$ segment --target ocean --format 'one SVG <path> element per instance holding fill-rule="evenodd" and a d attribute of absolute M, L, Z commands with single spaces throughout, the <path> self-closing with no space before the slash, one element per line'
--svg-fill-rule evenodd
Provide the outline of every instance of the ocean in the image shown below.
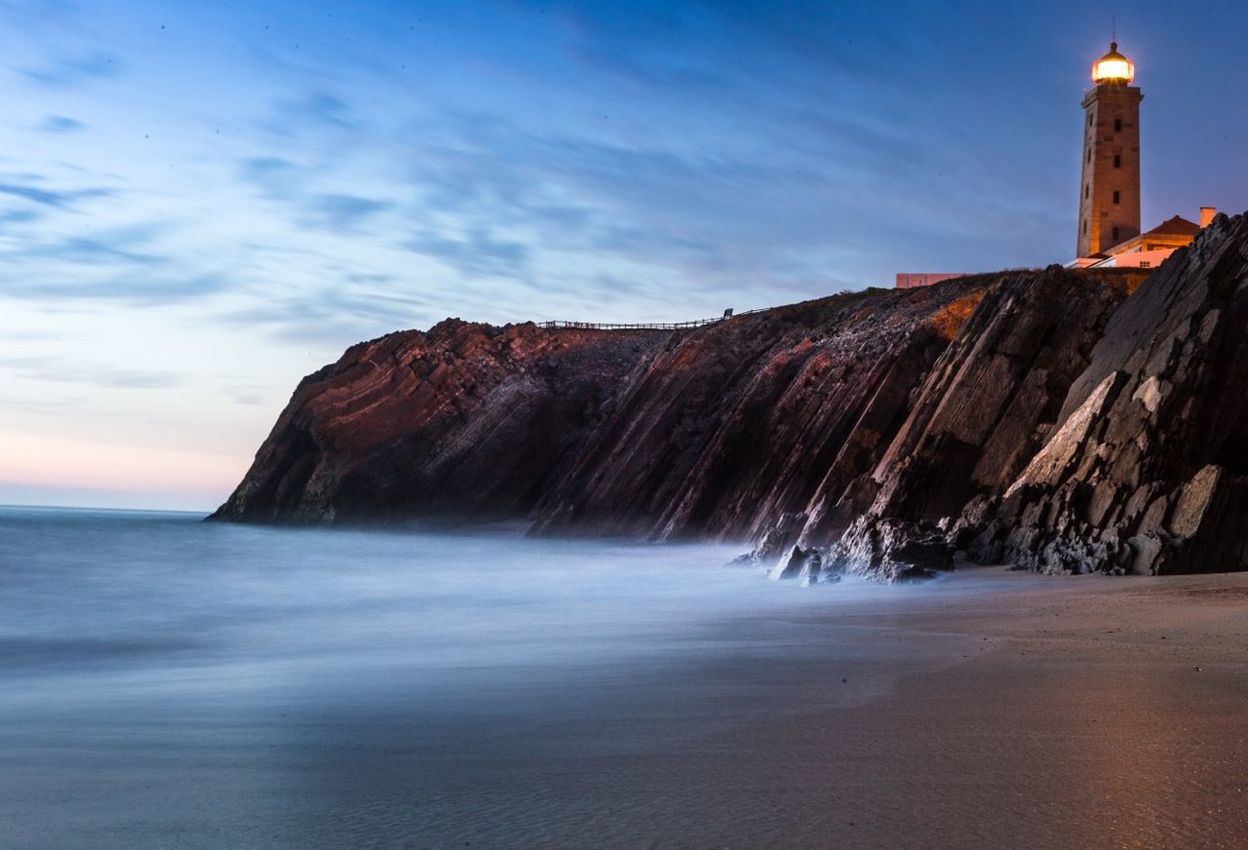
<path fill-rule="evenodd" d="M 758 693 L 782 694 L 792 665 L 821 652 L 804 618 L 850 599 L 897 592 L 863 582 L 808 589 L 768 581 L 756 569 L 724 566 L 740 547 L 526 539 L 512 528 L 470 534 L 258 527 L 204 522 L 191 514 L 3 507 L 0 517 L 0 848 L 203 848 L 659 846 L 672 831 L 653 820 L 666 805 L 674 818 L 689 808 L 671 790 L 672 780 L 696 786 L 697 765 L 670 759 L 691 743 L 761 721 L 778 708 Z"/>

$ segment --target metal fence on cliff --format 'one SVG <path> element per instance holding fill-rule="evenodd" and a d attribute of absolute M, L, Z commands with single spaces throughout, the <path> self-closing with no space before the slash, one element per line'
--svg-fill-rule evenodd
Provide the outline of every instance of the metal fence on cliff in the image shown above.
<path fill-rule="evenodd" d="M 722 316 L 706 319 L 669 323 L 610 323 L 567 321 L 549 321 L 537 323 L 539 327 L 551 329 L 562 328 L 596 330 L 675 330 L 696 328 L 721 322 L 737 317 L 763 312 L 767 307 L 737 313 L 727 309 Z"/>

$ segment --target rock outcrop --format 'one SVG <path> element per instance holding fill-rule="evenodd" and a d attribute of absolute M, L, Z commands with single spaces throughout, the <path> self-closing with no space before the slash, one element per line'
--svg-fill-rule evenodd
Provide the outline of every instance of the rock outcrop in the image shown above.
<path fill-rule="evenodd" d="M 1248 216 L 1218 217 L 1190 248 L 1176 253 L 1111 319 L 1089 365 L 1067 393 L 1059 427 L 1021 473 L 995 501 L 980 505 L 958 525 L 972 555 L 982 561 L 1008 561 L 1046 572 L 1105 571 L 1143 573 L 1192 572 L 1248 568 L 1248 270 Z"/>
<path fill-rule="evenodd" d="M 828 476 L 846 483 L 876 461 L 906 416 L 908 398 L 998 277 L 984 276 L 925 290 L 872 290 L 810 301 L 680 332 L 547 329 L 528 324 L 496 328 L 448 319 L 426 333 L 407 331 L 355 346 L 336 363 L 303 380 L 237 490 L 216 514 L 216 518 L 284 522 L 350 522 L 399 518 L 528 519 L 535 534 L 627 534 L 659 539 L 757 539 L 784 514 L 800 513 Z"/>
<path fill-rule="evenodd" d="M 932 522 L 958 513 L 976 495 L 999 493 L 1027 465 L 1058 418 L 1068 390 L 1090 362 L 1091 353 L 1113 312 L 1142 279 L 1140 273 L 1076 274 L 1056 266 L 1037 273 L 1006 275 L 990 290 L 974 314 L 930 370 L 911 403 L 904 423 L 876 464 L 847 487 L 839 483 L 823 490 L 810 510 L 811 518 L 802 536 L 806 542 L 825 542 L 862 515 Z"/>
<path fill-rule="evenodd" d="M 399 518 L 499 520 L 526 516 L 582 441 L 608 414 L 619 387 L 667 335 L 647 331 L 596 332 L 573 329 L 543 330 L 530 324 L 500 328 L 447 319 L 427 332 L 406 331 L 354 346 L 339 360 L 302 380 L 242 482 L 214 516 L 220 519 L 308 523 L 380 521 Z"/>
<path fill-rule="evenodd" d="M 1048 269 L 966 277 L 921 290 L 867 290 L 765 311 L 690 330 L 620 331 L 481 325 L 449 320 L 424 333 L 409 330 L 353 347 L 337 363 L 305 379 L 218 519 L 341 522 L 394 518 L 525 519 L 534 534 L 620 534 L 657 539 L 739 540 L 758 544 L 748 560 L 813 584 L 855 570 L 895 581 L 948 569 L 957 550 L 981 562 L 1009 562 L 1048 572 L 1163 572 L 1248 568 L 1248 436 L 1243 407 L 1248 401 L 1248 218 L 1219 216 L 1190 249 L 1179 251 L 1158 271 Z"/>
<path fill-rule="evenodd" d="M 928 291 L 871 291 L 842 295 L 738 318 L 666 339 L 621 387 L 606 418 L 577 451 L 577 459 L 536 506 L 534 534 L 594 533 L 639 535 L 657 539 L 757 539 L 785 515 L 803 512 L 818 488 L 830 480 L 845 484 L 878 458 L 906 416 L 908 399 L 996 279 L 972 279 Z"/>
<path fill-rule="evenodd" d="M 942 529 L 929 523 L 876 517 L 868 514 L 859 517 L 836 543 L 829 547 L 823 557 L 829 570 L 840 572 L 854 572 L 893 582 L 927 578 L 940 572 L 953 569 L 955 550 Z"/>

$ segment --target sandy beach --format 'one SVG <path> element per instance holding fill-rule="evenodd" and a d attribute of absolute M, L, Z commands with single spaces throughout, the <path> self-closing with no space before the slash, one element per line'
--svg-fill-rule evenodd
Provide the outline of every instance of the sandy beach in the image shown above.
<path fill-rule="evenodd" d="M 780 717 L 694 744 L 673 762 L 703 788 L 683 788 L 692 804 L 675 836 L 655 836 L 652 847 L 1178 848 L 1242 847 L 1248 844 L 1248 750 L 1244 747 L 1248 728 L 1248 575 L 1145 579 L 1047 578 L 983 569 L 951 577 L 941 587 L 891 600 L 873 600 L 811 622 L 811 640 L 827 643 L 824 657 L 790 673 L 787 709 Z"/>
<path fill-rule="evenodd" d="M 770 638 L 783 633 L 815 652 L 792 659 L 740 657 L 654 681 L 605 687 L 609 705 L 537 725 L 529 744 L 495 780 L 528 788 L 527 806 L 493 808 L 487 786 L 472 805 L 444 811 L 435 792 L 429 846 L 471 846 L 706 848 L 1232 848 L 1248 844 L 1245 790 L 1248 786 L 1248 665 L 1248 575 L 1147 579 L 1051 578 L 983 569 L 855 604 L 837 613 L 766 625 Z M 471 760 L 446 767 L 473 786 Z"/>
<path fill-rule="evenodd" d="M 415 847 L 790 848 L 1232 848 L 1248 843 L 1245 809 L 1248 682 L 1248 575 L 1165 579 L 1047 578 L 981 569 L 920 588 L 894 588 L 830 613 L 726 623 L 716 645 L 736 647 L 711 661 L 601 679 L 591 673 L 558 687 L 557 709 L 543 701 L 540 715 L 525 712 L 527 689 L 506 689 L 508 708 L 486 717 L 448 716 L 416 732 L 400 714 L 379 718 L 356 750 L 373 759 L 340 754 L 361 774 L 380 769 L 375 754 L 403 738 L 416 746 L 428 781 L 415 781 L 398 766 L 391 780 L 410 794 L 413 806 L 394 821 L 396 808 L 341 783 L 326 795 L 346 841 L 398 831 Z"/>

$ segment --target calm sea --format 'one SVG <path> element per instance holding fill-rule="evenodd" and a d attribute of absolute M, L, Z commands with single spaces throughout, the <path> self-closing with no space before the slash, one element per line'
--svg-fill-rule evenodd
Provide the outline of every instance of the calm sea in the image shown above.
<path fill-rule="evenodd" d="M 849 596 L 887 592 L 870 586 L 805 589 L 768 582 L 755 570 L 723 566 L 738 548 L 528 540 L 507 530 L 473 535 L 282 529 L 204 523 L 187 514 L 0 508 L 0 848 L 207 848 L 643 846 L 647 809 L 663 786 L 641 768 L 684 740 L 722 730 L 734 694 L 759 691 L 771 662 L 813 652 L 800 618 Z"/>

